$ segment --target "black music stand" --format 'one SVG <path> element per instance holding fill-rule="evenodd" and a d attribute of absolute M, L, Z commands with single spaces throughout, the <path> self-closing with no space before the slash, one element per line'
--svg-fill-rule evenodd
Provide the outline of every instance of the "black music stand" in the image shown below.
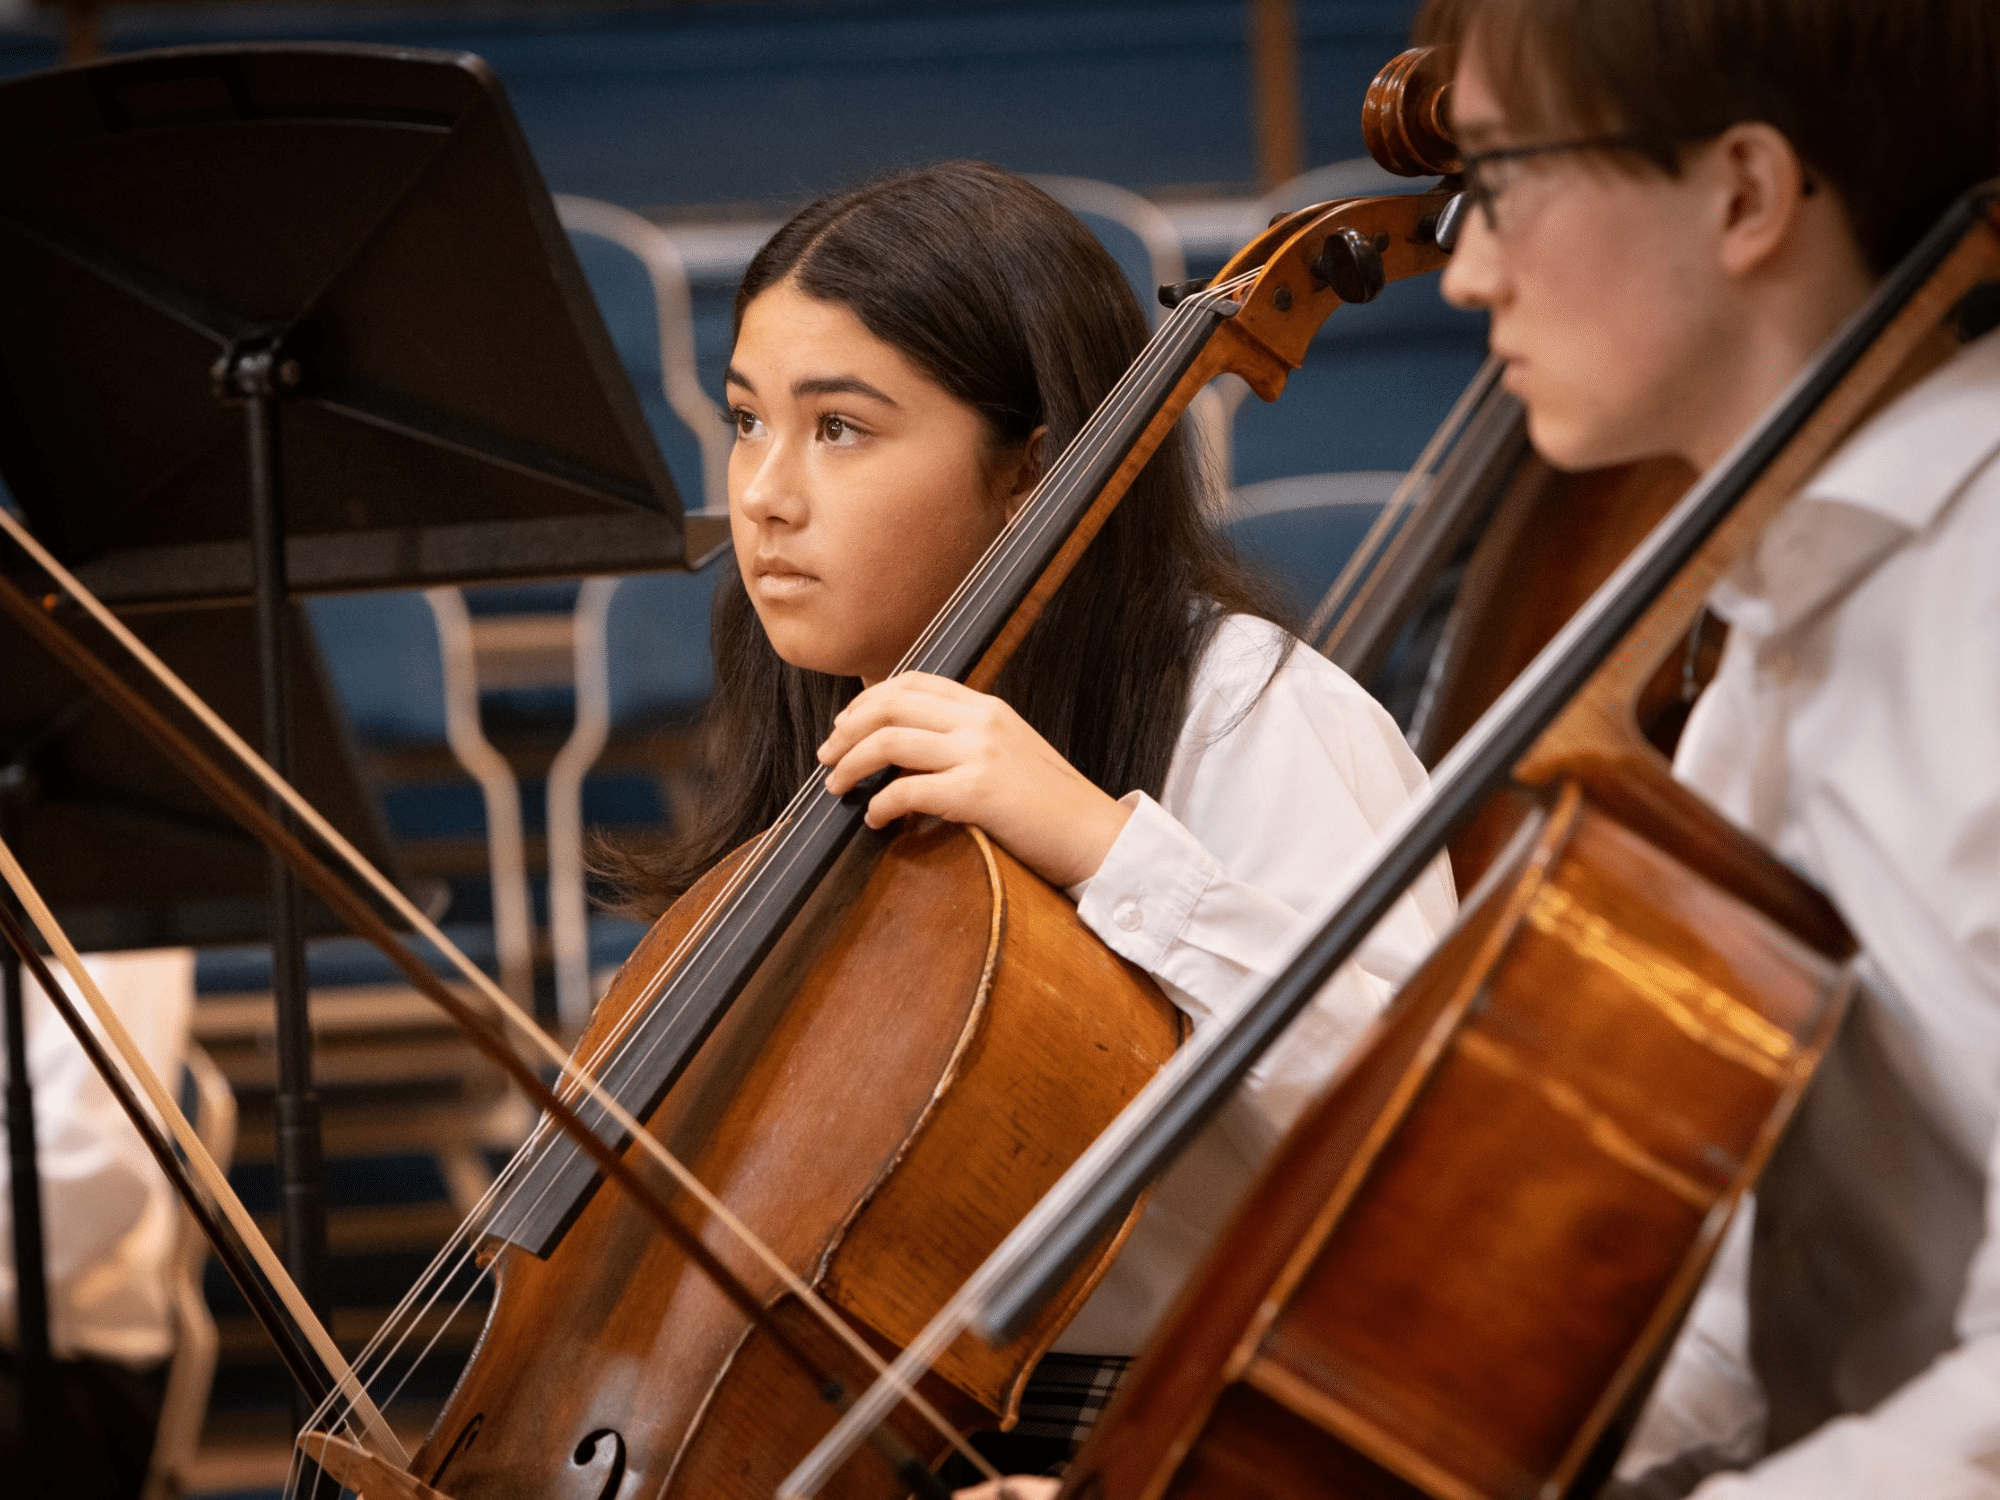
<path fill-rule="evenodd" d="M 7 838 L 81 951 L 235 944 L 269 939 L 266 852 L 139 733 L 12 621 L 0 615 L 0 798 L 12 787 L 13 829 Z M 298 786 L 334 826 L 399 886 L 409 888 L 357 750 L 297 603 L 287 633 Z M 238 733 L 253 740 L 259 720 L 258 638 L 251 608 L 239 604 L 146 612 L 125 622 Z M 63 609 L 57 617 L 124 680 L 202 743 L 208 735 L 79 610 Z M 304 907 L 304 932 L 315 937 L 347 931 L 333 914 L 309 896 Z M 0 538 L 0 558 L 17 551 Z"/>
<path fill-rule="evenodd" d="M 0 84 L 0 472 L 45 543 L 106 599 L 129 604 L 255 598 L 266 755 L 282 773 L 290 768 L 283 602 L 291 593 L 686 567 L 723 545 L 726 520 L 687 518 L 506 101 L 485 64 L 470 56 L 375 47 L 294 45 L 182 48 L 43 73 Z M 309 1298 L 320 1304 L 323 1231 L 296 886 L 274 856 L 271 875 L 279 1066 L 279 1158 L 287 1257 Z"/>
<path fill-rule="evenodd" d="M 265 851 L 146 743 L 146 739 L 9 619 L 0 618 L 0 662 L 7 664 L 0 702 L 0 833 L 29 870 L 72 939 L 85 951 L 245 942 L 268 937 L 270 914 Z M 42 1211 L 19 960 L 10 948 L 0 948 L 0 980 L 8 1054 L 7 1121 L 16 1293 L 22 1463 L 32 1467 L 58 1451 L 65 1416 L 54 1393 Z M 308 632 L 295 620 L 289 635 L 294 712 L 302 730 L 299 784 L 345 836 L 399 882 L 402 877 Z M 155 612 L 130 622 L 143 640 L 242 734 L 252 733 L 258 717 L 256 625 L 248 606 L 234 605 Z M 65 619 L 126 681 L 178 720 L 187 719 L 135 665 L 76 610 Z M 315 934 L 344 930 L 332 913 L 313 900 L 304 908 L 305 927 Z M 24 1489 L 53 1491 L 56 1475 L 40 1472 Z"/>

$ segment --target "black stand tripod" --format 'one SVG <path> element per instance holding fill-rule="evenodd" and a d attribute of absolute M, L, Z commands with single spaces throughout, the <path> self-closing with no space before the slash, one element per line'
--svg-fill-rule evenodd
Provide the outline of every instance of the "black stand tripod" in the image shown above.
<path fill-rule="evenodd" d="M 7 664 L 5 696 L 0 696 L 0 835 L 37 873 L 38 883 L 72 937 L 86 949 L 243 942 L 267 934 L 267 853 L 161 761 L 148 743 L 12 622 L 0 618 L 0 660 Z M 20 1411 L 0 1413 L 0 1423 L 22 1422 L 0 1479 L 0 1493 L 63 1494 L 69 1472 L 30 1476 L 25 1470 L 71 1451 L 69 1389 L 77 1372 L 55 1362 L 49 1346 L 51 1298 L 43 1272 L 45 1216 L 39 1191 L 20 961 L 12 947 L 0 944 L 0 984 L 5 988 L 8 1070 L 7 1125 L 19 1331 L 12 1372 Z M 298 782 L 350 840 L 393 875 L 398 871 L 294 607 L 283 612 L 293 719 L 303 733 Z M 263 658 L 249 608 L 230 606 L 148 613 L 132 622 L 143 640 L 205 696 L 238 733 L 255 734 L 259 695 L 254 681 Z M 335 931 L 332 915 L 312 901 L 297 912 L 306 931 Z M 109 642 L 80 620 L 70 622 L 108 660 L 118 659 Z M 119 675 L 143 687 L 128 663 Z"/>
<path fill-rule="evenodd" d="M 263 756 L 282 778 L 293 779 L 286 603 L 289 591 L 285 538 L 279 404 L 283 389 L 299 384 L 299 365 L 283 357 L 274 337 L 254 337 L 232 344 L 211 370 L 214 391 L 222 401 L 243 406 L 249 474 L 248 530 L 253 560 Z M 299 887 L 291 870 L 274 850 L 269 853 L 270 921 L 278 1078 L 275 1098 L 277 1158 L 280 1164 L 280 1220 L 291 1273 L 322 1318 L 329 1312 L 325 1299 L 326 1220 L 318 1100 L 312 1083 L 310 1019 Z M 279 799 L 267 794 L 267 808 L 283 822 L 290 821 Z"/>

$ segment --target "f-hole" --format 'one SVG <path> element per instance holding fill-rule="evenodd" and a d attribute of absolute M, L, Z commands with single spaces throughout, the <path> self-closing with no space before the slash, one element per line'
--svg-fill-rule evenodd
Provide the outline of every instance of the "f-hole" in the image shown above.
<path fill-rule="evenodd" d="M 429 1484 L 434 1488 L 439 1486 L 446 1470 L 458 1455 L 470 1449 L 483 1426 L 484 1419 L 483 1412 L 474 1415 L 460 1431 L 429 1480 Z"/>
<path fill-rule="evenodd" d="M 614 1500 L 625 1476 L 626 1452 L 623 1436 L 611 1428 L 594 1430 L 581 1441 L 573 1452 L 571 1461 L 574 1467 L 603 1475 L 602 1481 L 591 1500 Z"/>

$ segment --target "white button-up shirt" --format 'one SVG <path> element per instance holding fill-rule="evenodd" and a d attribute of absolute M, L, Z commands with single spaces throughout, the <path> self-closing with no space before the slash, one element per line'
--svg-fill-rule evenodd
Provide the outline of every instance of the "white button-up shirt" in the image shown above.
<path fill-rule="evenodd" d="M 1297 646 L 1273 676 L 1272 667 L 1289 639 L 1276 625 L 1234 615 L 1221 622 L 1191 686 L 1187 714 L 1159 801 L 1132 793 L 1132 815 L 1096 875 L 1073 890 L 1082 919 L 1113 949 L 1151 974 L 1197 1027 L 1217 1016 L 1247 975 L 1267 970 L 1300 911 L 1317 905 L 1341 874 L 1369 853 L 1381 826 L 1425 785 L 1425 774 L 1389 715 L 1345 674 L 1306 647 Z M 1447 867 L 1440 861 L 1385 919 L 1355 960 L 1339 971 L 1162 1179 L 1123 1251 L 1056 1347 L 1080 1353 L 1135 1353 L 1196 1265 L 1270 1150 L 1453 919 L 1456 904 Z"/>
<path fill-rule="evenodd" d="M 139 1368 L 170 1355 L 174 1337 L 166 1272 L 176 1239 L 178 1200 L 141 1139 L 59 1014 L 30 977 L 24 974 L 29 1069 L 35 1107 L 52 1343 L 59 1357 L 93 1356 Z M 85 964 L 150 1065 L 171 1090 L 176 1087 L 192 1016 L 195 955 L 188 949 L 85 956 Z M 0 1152 L 0 1338 L 12 1346 L 15 1336 L 13 1233 L 7 1157 Z M 64 986 L 86 1018 L 91 1012 L 63 974 Z M 0 1036 L 0 1072 L 5 1068 L 4 1036 Z"/>
<path fill-rule="evenodd" d="M 1711 602 L 1732 627 L 1716 678 L 1695 708 L 1677 758 L 1678 775 L 1828 892 L 1861 942 L 1864 979 L 1896 1028 L 1911 1094 L 1991 1184 L 2000 1168 L 2000 616 L 2000 333 L 1982 338 L 1890 406 L 1844 445 L 1780 515 Z M 1960 1344 L 1868 1414 L 1836 1420 L 1743 1473 L 1711 1479 L 1694 1493 L 1703 1500 L 1839 1500 L 1863 1497 L 2000 1500 L 2000 1193 L 1987 1192 L 1985 1236 L 1956 1315 Z M 1763 1402 L 1746 1353 L 1745 1237 L 1739 1224 L 1692 1314 L 1621 1471 L 1629 1473 L 1686 1446 L 1755 1451 Z"/>

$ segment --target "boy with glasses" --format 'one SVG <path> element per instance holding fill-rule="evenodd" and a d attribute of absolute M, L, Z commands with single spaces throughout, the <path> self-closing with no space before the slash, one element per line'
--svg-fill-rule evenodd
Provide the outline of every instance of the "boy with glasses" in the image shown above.
<path fill-rule="evenodd" d="M 1988 1189 L 2000 1166 L 2000 330 L 2000 288 L 1964 306 L 1958 355 L 1870 418 L 1807 483 L 1710 603 L 1731 625 L 1723 661 L 1688 724 L 1675 765 L 1681 778 L 1827 891 L 1859 939 L 1861 990 L 1806 1105 L 1716 1260 L 1610 1489 L 1621 1500 L 2000 1500 L 2000 1193 Z M 1426 0 L 1417 40 L 1443 47 L 1455 66 L 1451 113 L 1465 155 L 1469 203 L 1443 283 L 1450 301 L 1490 312 L 1490 339 L 1541 455 L 1560 467 L 1592 468 L 1671 452 L 1706 470 L 1731 449 L 1960 192 L 2000 175 L 2000 5 L 1993 0 Z M 1042 1500 L 1055 1481 L 1011 1480 L 1004 1494 Z"/>
<path fill-rule="evenodd" d="M 1680 777 L 1829 892 L 1860 942 L 1862 986 L 1840 1043 L 1697 1302 L 1620 1469 L 1623 1495 L 1738 1500 L 2000 1496 L 2000 1193 L 1991 1192 L 2000 1109 L 2000 332 L 2000 296 L 1968 302 L 1957 356 L 1869 419 L 1806 484 L 1711 602 L 1732 628 L 1718 675 L 1695 709 L 1675 764 Z M 1450 301 L 1490 312 L 1491 341 L 1545 458 L 1578 469 L 1673 452 L 1705 470 L 1725 455 L 1959 192 L 2000 174 L 2000 6 L 1977 0 L 1431 0 L 1418 31 L 1454 58 L 1453 120 L 1467 155 L 1471 206 L 1443 281 Z"/>

